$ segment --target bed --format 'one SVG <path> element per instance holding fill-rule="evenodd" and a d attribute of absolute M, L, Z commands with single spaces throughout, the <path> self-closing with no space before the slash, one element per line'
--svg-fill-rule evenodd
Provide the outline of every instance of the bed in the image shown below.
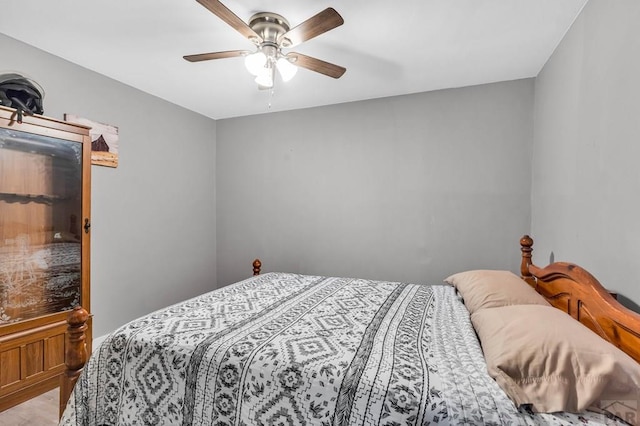
<path fill-rule="evenodd" d="M 483 424 L 527 425 L 540 424 L 627 424 L 607 411 L 537 413 L 534 405 L 518 404 L 503 390 L 501 381 L 489 375 L 490 367 L 482 354 L 490 349 L 481 332 L 482 345 L 473 326 L 480 317 L 467 308 L 472 296 L 461 295 L 462 285 L 421 285 L 339 277 L 322 277 L 283 273 L 260 274 L 260 263 L 253 263 L 257 276 L 144 316 L 116 330 L 92 355 L 85 367 L 82 327 L 86 317 L 79 307 L 69 317 L 68 369 L 61 393 L 72 391 L 61 419 L 60 425 L 274 425 L 352 425 Z M 618 304 L 589 273 L 576 265 L 557 263 L 541 269 L 531 263 L 532 240 L 525 236 L 521 241 L 523 279 L 539 293 L 630 355 L 622 360 L 638 368 L 640 317 Z M 479 309 L 479 313 L 513 309 L 514 305 L 491 309 Z M 546 306 L 532 306 L 536 309 L 547 309 L 569 318 L 566 314 Z M 621 401 L 632 408 L 638 400 Z M 624 421 L 635 422 L 628 414 Z"/>

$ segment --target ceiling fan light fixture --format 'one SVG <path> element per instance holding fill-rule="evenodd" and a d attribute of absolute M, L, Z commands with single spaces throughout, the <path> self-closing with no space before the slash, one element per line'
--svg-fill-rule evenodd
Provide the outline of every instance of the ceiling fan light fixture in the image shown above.
<path fill-rule="evenodd" d="M 250 54 L 245 57 L 245 65 L 247 69 L 251 74 L 255 76 L 259 76 L 266 69 L 265 66 L 267 62 L 267 56 L 261 51 L 259 50 Z"/>
<path fill-rule="evenodd" d="M 288 59 L 284 57 L 280 57 L 276 62 L 276 66 L 284 82 L 290 81 L 297 73 L 298 67 L 292 64 Z"/>
<path fill-rule="evenodd" d="M 276 69 L 284 82 L 291 80 L 297 72 L 297 68 L 302 68 L 338 79 L 345 73 L 346 69 L 337 65 L 295 52 L 283 53 L 281 49 L 287 49 L 301 44 L 342 25 L 345 21 L 336 10 L 329 7 L 292 28 L 284 17 L 278 14 L 270 12 L 259 12 L 254 14 L 247 23 L 236 15 L 219 0 L 196 0 L 203 6 L 254 44 L 257 49 L 254 53 L 243 50 L 234 50 L 187 55 L 182 58 L 190 62 L 196 62 L 235 57 L 244 57 L 246 69 L 254 76 L 259 89 L 271 89 L 274 85 Z"/>

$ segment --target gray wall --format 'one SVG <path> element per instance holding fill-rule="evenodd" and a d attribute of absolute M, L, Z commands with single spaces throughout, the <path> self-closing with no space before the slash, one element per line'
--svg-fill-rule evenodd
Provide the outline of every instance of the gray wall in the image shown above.
<path fill-rule="evenodd" d="M 640 270 L 636 267 L 640 254 L 640 166 L 640 24 L 640 3 L 636 0 L 590 0 L 536 80 L 535 89 L 535 127 L 532 190 L 532 235 L 537 238 L 533 260 L 545 265 L 553 251 L 555 260 L 564 260 L 582 264 L 607 286 L 640 303 Z"/>
<path fill-rule="evenodd" d="M 46 115 L 61 119 L 64 113 L 71 113 L 118 126 L 120 137 L 118 169 L 92 166 L 92 309 L 94 316 L 94 335 L 99 336 L 142 314 L 215 288 L 216 271 L 215 240 L 215 138 L 216 126 L 214 121 L 36 49 L 0 34 L 0 46 L 2 69 L 26 72 L 42 85 L 47 93 L 44 102 Z"/>
<path fill-rule="evenodd" d="M 353 276 L 404 281 L 438 283 L 449 274 L 468 268 L 507 268 L 517 271 L 519 260 L 519 237 L 530 230 L 531 145 L 533 136 L 533 80 L 516 81 L 265 115 L 217 121 L 217 229 L 218 285 L 225 285 L 248 276 L 253 258 L 261 257 L 267 271 L 282 271 L 339 276 Z"/>

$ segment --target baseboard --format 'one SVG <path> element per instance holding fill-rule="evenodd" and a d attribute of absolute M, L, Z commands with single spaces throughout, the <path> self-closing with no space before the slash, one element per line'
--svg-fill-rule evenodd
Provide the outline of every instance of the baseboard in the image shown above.
<path fill-rule="evenodd" d="M 95 351 L 109 335 L 104 335 L 97 337 L 92 340 L 92 351 Z"/>

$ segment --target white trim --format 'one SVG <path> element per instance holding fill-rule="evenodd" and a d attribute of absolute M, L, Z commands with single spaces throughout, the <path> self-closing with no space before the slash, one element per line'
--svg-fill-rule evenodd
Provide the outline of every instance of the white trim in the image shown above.
<path fill-rule="evenodd" d="M 108 335 L 104 335 L 94 338 L 92 342 L 92 352 L 96 350 L 109 335 L 107 334 Z"/>

